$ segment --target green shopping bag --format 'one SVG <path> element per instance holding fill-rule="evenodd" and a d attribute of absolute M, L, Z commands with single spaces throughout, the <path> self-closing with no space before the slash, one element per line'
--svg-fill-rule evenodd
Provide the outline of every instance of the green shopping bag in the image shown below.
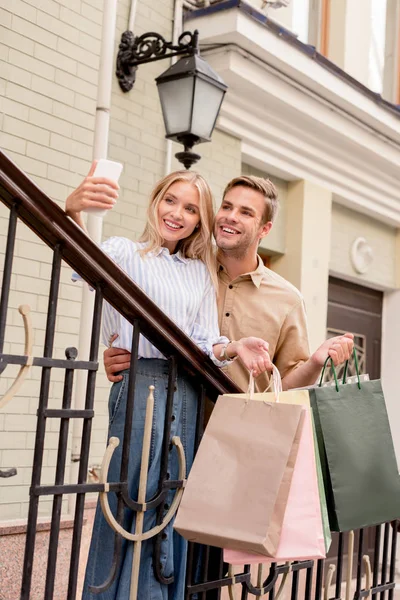
<path fill-rule="evenodd" d="M 320 386 L 309 390 L 317 437 L 329 516 L 331 531 L 346 531 L 391 521 L 400 517 L 400 479 L 385 402 L 380 380 L 360 382 L 356 359 L 358 382 L 354 384 L 345 384 L 345 375 L 343 384 L 339 385 L 333 362 L 328 358 L 321 376 Z M 321 387 L 324 370 L 330 360 L 335 380 L 335 386 Z"/>

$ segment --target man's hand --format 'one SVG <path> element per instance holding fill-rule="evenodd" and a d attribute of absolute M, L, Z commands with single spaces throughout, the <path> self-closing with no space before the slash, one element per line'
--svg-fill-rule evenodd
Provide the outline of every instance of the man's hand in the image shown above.
<path fill-rule="evenodd" d="M 313 361 L 316 366 L 321 367 L 323 366 L 328 356 L 332 358 L 334 365 L 337 366 L 349 359 L 352 354 L 354 346 L 354 335 L 350 333 L 346 333 L 346 334 L 327 339 L 317 350 L 311 357 L 310 361 Z"/>
<path fill-rule="evenodd" d="M 330 356 L 336 366 L 349 359 L 352 354 L 354 346 L 354 336 L 350 332 L 343 335 L 331 338 L 325 341 L 310 358 L 309 360 L 284 377 L 282 381 L 284 390 L 314 385 L 328 356 Z"/>
<path fill-rule="evenodd" d="M 122 375 L 114 375 L 115 373 L 130 368 L 131 353 L 124 349 L 111 347 L 105 350 L 103 354 L 103 360 L 106 374 L 109 381 L 113 383 L 118 382 L 122 380 Z M 119 336 L 115 334 L 110 338 L 110 344 Z"/>
<path fill-rule="evenodd" d="M 253 372 L 254 377 L 258 377 L 259 375 L 267 370 L 272 370 L 272 363 L 268 352 L 269 346 L 267 342 L 259 338 L 253 337 L 241 338 L 238 342 L 233 342 L 227 347 L 228 352 L 233 351 L 240 359 L 248 370 Z"/>

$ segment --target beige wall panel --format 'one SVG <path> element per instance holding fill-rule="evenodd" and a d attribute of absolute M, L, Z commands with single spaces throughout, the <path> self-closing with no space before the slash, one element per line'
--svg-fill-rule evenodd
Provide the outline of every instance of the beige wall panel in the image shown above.
<path fill-rule="evenodd" d="M 330 270 L 337 275 L 350 279 L 363 285 L 370 285 L 382 288 L 394 288 L 399 285 L 396 272 L 396 259 L 398 248 L 396 250 L 396 230 L 367 216 L 348 209 L 334 202 L 332 213 L 332 224 Z M 368 271 L 364 274 L 357 273 L 351 262 L 351 246 L 358 237 L 364 237 L 373 252 L 373 261 Z"/>
<path fill-rule="evenodd" d="M 285 226 L 288 183 L 283 180 L 268 174 L 250 165 L 244 164 L 242 166 L 242 173 L 245 175 L 253 175 L 261 177 L 268 177 L 275 185 L 278 193 L 279 207 L 277 215 L 270 233 L 261 241 L 260 249 L 268 255 L 282 254 L 285 252 L 286 238 Z"/>

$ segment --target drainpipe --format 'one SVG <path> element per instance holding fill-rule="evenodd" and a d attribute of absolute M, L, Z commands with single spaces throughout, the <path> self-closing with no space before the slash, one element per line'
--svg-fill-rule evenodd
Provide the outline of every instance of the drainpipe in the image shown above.
<path fill-rule="evenodd" d="M 94 134 L 93 159 L 107 158 L 112 82 L 114 70 L 114 53 L 116 22 L 117 0 L 104 0 L 101 48 L 100 53 L 100 61 Z M 79 337 L 79 360 L 88 360 L 89 354 L 94 302 L 94 293 L 90 291 L 87 285 L 83 285 Z M 70 483 L 76 483 L 78 477 L 82 427 L 81 419 L 73 419 Z M 85 404 L 87 373 L 77 370 L 74 403 L 74 409 L 83 409 Z M 101 241 L 102 229 L 102 219 L 88 213 L 87 220 L 87 229 L 90 236 L 98 245 Z M 69 513 L 73 515 L 75 508 L 75 495 L 69 495 Z"/>
<path fill-rule="evenodd" d="M 179 36 L 182 32 L 183 14 L 183 8 L 184 0 L 175 0 L 174 9 L 172 39 L 174 45 L 177 44 Z M 166 176 L 171 172 L 172 166 L 172 150 L 173 144 L 171 140 L 167 140 L 166 145 L 165 173 Z M 172 57 L 171 62 L 171 66 L 177 61 L 178 57 Z"/>

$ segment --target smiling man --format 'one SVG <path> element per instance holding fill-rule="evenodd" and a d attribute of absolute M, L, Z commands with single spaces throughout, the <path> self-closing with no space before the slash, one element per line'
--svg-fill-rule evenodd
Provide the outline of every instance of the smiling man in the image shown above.
<path fill-rule="evenodd" d="M 221 334 L 233 341 L 245 337 L 257 335 L 268 342 L 270 357 L 281 373 L 284 389 L 288 389 L 310 385 L 316 381 L 327 356 L 331 356 L 336 365 L 348 359 L 353 349 L 353 337 L 350 333 L 324 341 L 315 353 L 310 356 L 304 301 L 299 291 L 290 283 L 273 271 L 265 267 L 257 252 L 260 241 L 270 232 L 278 207 L 277 191 L 270 180 L 253 176 L 240 176 L 229 182 L 224 191 L 222 203 L 215 217 L 214 234 L 218 249 L 219 273 L 218 313 Z M 129 367 L 130 355 L 116 348 L 110 348 L 104 352 L 104 362 L 108 379 L 114 382 L 121 378 L 114 373 Z M 243 389 L 247 388 L 249 375 L 243 364 L 238 360 L 232 362 L 225 368 L 229 376 Z M 264 391 L 268 384 L 268 374 L 264 373 L 256 381 L 257 391 Z"/>

